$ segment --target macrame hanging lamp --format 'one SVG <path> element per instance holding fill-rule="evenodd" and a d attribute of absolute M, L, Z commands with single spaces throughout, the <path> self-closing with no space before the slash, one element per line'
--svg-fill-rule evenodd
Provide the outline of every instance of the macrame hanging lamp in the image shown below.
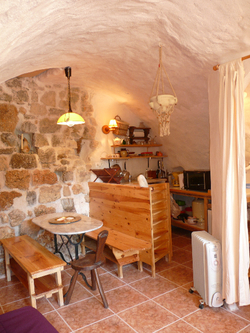
<path fill-rule="evenodd" d="M 151 108 L 155 113 L 159 122 L 160 132 L 160 136 L 170 135 L 170 116 L 174 110 L 174 107 L 177 103 L 177 98 L 174 90 L 164 66 L 162 63 L 162 47 L 163 46 L 159 45 L 159 63 L 156 76 L 150 96 L 150 100 L 149 104 Z M 173 95 L 167 94 L 165 93 L 164 84 L 164 78 L 163 76 L 164 72 L 166 76 L 170 86 L 173 92 Z"/>

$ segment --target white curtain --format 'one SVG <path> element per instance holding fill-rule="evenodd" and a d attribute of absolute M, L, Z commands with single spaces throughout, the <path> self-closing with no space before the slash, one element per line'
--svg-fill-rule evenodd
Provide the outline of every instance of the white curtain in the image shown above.
<path fill-rule="evenodd" d="M 219 68 L 219 77 L 214 79 L 219 81 L 219 94 L 215 91 L 213 83 L 210 79 L 209 88 L 209 99 L 213 101 L 210 106 L 210 153 L 212 196 L 212 234 L 221 241 L 222 247 L 223 281 L 223 297 L 228 305 L 238 302 L 240 306 L 250 304 L 249 283 L 248 279 L 249 257 L 249 248 L 248 237 L 245 168 L 245 135 L 243 86 L 244 82 L 244 70 L 242 61 L 240 59 L 235 61 L 221 65 Z"/>

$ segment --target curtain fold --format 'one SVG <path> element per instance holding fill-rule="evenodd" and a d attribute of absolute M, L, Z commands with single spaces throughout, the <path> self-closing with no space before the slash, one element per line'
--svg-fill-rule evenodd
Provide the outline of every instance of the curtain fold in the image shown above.
<path fill-rule="evenodd" d="M 211 171 L 212 199 L 212 232 L 215 237 L 221 241 L 222 247 L 223 281 L 223 297 L 229 305 L 239 301 L 239 305 L 245 305 L 250 304 L 248 275 L 249 261 L 249 245 L 248 240 L 247 217 L 246 189 L 245 168 L 245 134 L 243 85 L 244 83 L 244 70 L 242 61 L 241 59 L 221 65 L 219 69 L 219 94 L 217 101 L 219 100 L 217 111 L 210 109 L 210 147 L 211 153 L 210 157 Z"/>

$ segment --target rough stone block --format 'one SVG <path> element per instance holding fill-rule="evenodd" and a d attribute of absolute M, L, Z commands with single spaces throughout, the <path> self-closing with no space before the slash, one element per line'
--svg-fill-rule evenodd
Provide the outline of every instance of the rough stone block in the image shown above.
<path fill-rule="evenodd" d="M 39 216 L 47 214 L 55 213 L 56 211 L 57 210 L 53 207 L 48 207 L 44 205 L 40 205 L 37 207 L 35 207 L 34 212 L 36 217 Z"/>
<path fill-rule="evenodd" d="M 17 110 L 15 106 L 10 104 L 0 104 L 0 120 L 1 118 L 0 127 L 0 132 L 14 132 L 19 119 L 18 118 L 18 114 Z"/>
<path fill-rule="evenodd" d="M 32 103 L 30 109 L 30 113 L 33 115 L 39 116 L 43 116 L 46 115 L 47 111 L 46 106 L 42 104 L 36 103 Z"/>
<path fill-rule="evenodd" d="M 16 152 L 16 148 L 7 148 L 5 149 L 0 149 L 0 155 L 4 155 L 2 154 L 6 155 L 10 155 Z"/>
<path fill-rule="evenodd" d="M 18 78 L 13 78 L 15 79 L 11 79 L 5 82 L 7 87 L 16 88 L 21 88 L 22 86 L 22 80 Z"/>
<path fill-rule="evenodd" d="M 27 169 L 32 169 L 37 167 L 37 165 L 36 156 L 33 154 L 29 154 L 17 153 L 13 155 L 12 155 L 11 159 L 10 164 L 13 169 L 18 169 L 22 168 Z"/>
<path fill-rule="evenodd" d="M 52 164 L 56 162 L 56 157 L 55 150 L 52 148 L 47 148 L 45 149 L 39 148 L 38 152 L 38 156 L 41 163 L 44 164 Z"/>
<path fill-rule="evenodd" d="M 13 91 L 13 100 L 18 104 L 23 104 L 29 101 L 29 96 L 27 91 L 25 90 L 20 90 L 18 91 Z"/>
<path fill-rule="evenodd" d="M 8 214 L 8 215 L 10 219 L 10 225 L 13 227 L 20 225 L 25 218 L 26 218 L 26 214 L 22 211 L 18 209 L 15 209 Z"/>
<path fill-rule="evenodd" d="M 76 195 L 81 194 L 79 193 L 84 193 L 84 192 L 83 188 L 81 184 L 74 184 L 72 187 L 73 194 Z"/>
<path fill-rule="evenodd" d="M 73 181 L 73 171 L 67 171 L 63 173 L 62 176 L 62 181 L 65 182 L 69 181 Z"/>
<path fill-rule="evenodd" d="M 64 136 L 54 135 L 53 134 L 51 142 L 53 147 L 60 147 L 65 146 L 66 142 L 65 144 L 65 139 L 62 137 Z"/>
<path fill-rule="evenodd" d="M 58 118 L 65 113 L 65 109 L 51 108 L 49 110 L 49 114 L 52 115 L 54 115 L 58 117 Z"/>
<path fill-rule="evenodd" d="M 12 101 L 12 96 L 6 93 L 1 92 L 0 95 L 0 99 L 1 101 L 10 102 Z"/>
<path fill-rule="evenodd" d="M 22 123 L 21 130 L 22 132 L 27 133 L 34 133 L 38 130 L 37 129 L 36 125 L 28 121 L 24 121 L 26 122 Z"/>
<path fill-rule="evenodd" d="M 40 101 L 46 105 L 49 106 L 55 107 L 56 105 L 56 93 L 53 91 L 48 91 L 50 92 L 45 92 L 41 98 Z"/>
<path fill-rule="evenodd" d="M 4 144 L 11 147 L 18 147 L 19 145 L 19 140 L 17 136 L 15 134 L 11 133 L 2 133 L 1 135 L 1 139 Z"/>
<path fill-rule="evenodd" d="M 25 170 L 11 170 L 6 172 L 6 178 L 5 185 L 10 188 L 17 188 L 21 190 L 27 190 L 29 189 L 30 179 L 30 175 L 29 171 Z"/>
<path fill-rule="evenodd" d="M 29 206 L 34 205 L 36 202 L 37 196 L 35 191 L 28 191 L 26 195 L 26 200 Z"/>
<path fill-rule="evenodd" d="M 69 165 L 70 163 L 70 161 L 66 159 L 61 159 L 60 163 L 63 165 Z"/>
<path fill-rule="evenodd" d="M 79 183 L 83 182 L 87 182 L 89 181 L 91 176 L 91 172 L 87 171 L 84 169 L 77 169 L 76 172 L 76 182 Z"/>
<path fill-rule="evenodd" d="M 39 185 L 48 184 L 52 185 L 56 183 L 57 181 L 57 175 L 49 170 L 36 170 L 33 172 L 32 179 L 32 184 L 35 186 Z"/>
<path fill-rule="evenodd" d="M 8 191 L 3 191 L 1 192 L 0 193 L 0 210 L 3 211 L 9 209 L 13 204 L 15 198 L 17 197 L 21 197 L 23 195 L 15 191 L 7 192 Z"/>
<path fill-rule="evenodd" d="M 33 144 L 35 147 L 39 147 L 48 146 L 49 144 L 48 140 L 47 139 L 44 135 L 39 133 L 35 133 L 33 137 Z"/>
<path fill-rule="evenodd" d="M 8 215 L 4 213 L 0 213 L 0 218 L 1 224 L 7 224 L 9 221 Z"/>
<path fill-rule="evenodd" d="M 13 229 L 12 229 L 8 226 L 3 226 L 5 227 L 0 227 L 0 239 L 4 239 L 12 237 L 16 236 L 15 235 L 15 233 Z"/>
<path fill-rule="evenodd" d="M 57 118 L 45 118 L 41 120 L 39 124 L 39 129 L 40 133 L 54 133 L 60 130 L 59 124 L 58 126 L 57 123 Z"/>
<path fill-rule="evenodd" d="M 63 189 L 63 194 L 66 198 L 67 197 L 71 195 L 71 192 L 69 186 L 64 186 Z"/>
<path fill-rule="evenodd" d="M 53 185 L 51 186 L 45 186 L 41 187 L 39 193 L 40 191 L 39 198 L 39 203 L 46 203 L 53 202 L 61 198 L 61 190 L 62 186 L 60 185 Z"/>
<path fill-rule="evenodd" d="M 40 230 L 40 227 L 36 225 L 36 224 L 32 222 L 32 219 L 28 219 L 28 220 L 23 221 L 20 226 L 20 235 L 27 235 L 34 239 L 36 238 Z"/>
<path fill-rule="evenodd" d="M 8 164 L 7 160 L 5 156 L 1 156 L 0 154 L 0 171 L 6 171 L 8 168 Z"/>
<path fill-rule="evenodd" d="M 74 202 L 73 198 L 63 198 L 62 200 L 61 198 L 61 203 L 63 207 L 64 211 L 69 212 L 73 212 L 75 211 Z"/>

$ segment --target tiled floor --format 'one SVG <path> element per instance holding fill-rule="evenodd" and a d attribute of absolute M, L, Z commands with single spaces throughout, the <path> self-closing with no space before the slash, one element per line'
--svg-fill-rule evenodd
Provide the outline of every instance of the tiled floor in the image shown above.
<path fill-rule="evenodd" d="M 61 333 L 75 332 L 80 333 L 102 332 L 123 333 L 142 332 L 149 333 L 153 332 L 168 333 L 191 333 L 200 332 L 233 333 L 237 332 L 250 333 L 250 306 L 242 307 L 232 313 L 224 307 L 218 308 L 209 308 L 206 304 L 203 310 L 199 309 L 200 296 L 196 293 L 190 294 L 189 289 L 192 284 L 192 258 L 190 233 L 175 227 L 173 231 L 173 258 L 171 263 L 162 260 L 157 263 L 156 278 L 151 277 L 149 267 L 144 267 L 144 272 L 138 272 L 135 265 L 124 266 L 124 279 L 118 279 L 116 266 L 109 262 L 100 269 L 101 278 L 109 305 L 109 309 L 105 309 L 102 304 L 98 292 L 92 292 L 84 286 L 84 282 L 79 279 L 69 305 L 60 308 L 55 299 L 38 299 L 38 309 L 55 327 Z M 27 290 L 14 277 L 12 282 L 7 283 L 5 279 L 0 279 L 0 314 L 30 304 Z M 72 271 L 69 267 L 63 273 L 63 282 L 66 290 L 69 283 Z"/>

